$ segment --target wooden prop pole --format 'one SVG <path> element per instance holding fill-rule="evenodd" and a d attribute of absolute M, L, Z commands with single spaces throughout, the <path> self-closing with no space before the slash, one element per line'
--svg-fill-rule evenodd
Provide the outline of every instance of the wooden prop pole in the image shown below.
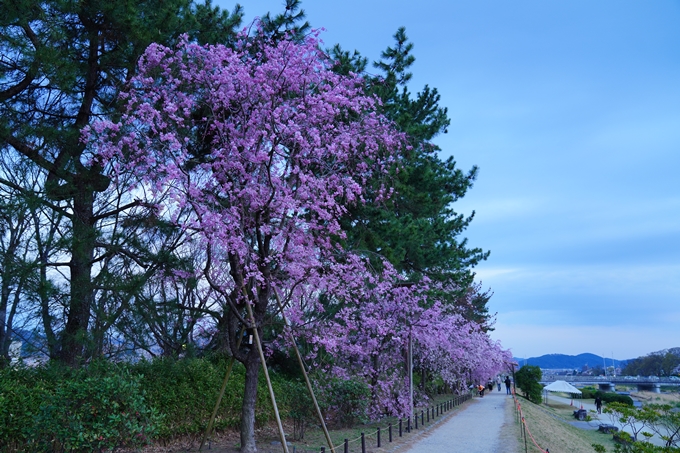
<path fill-rule="evenodd" d="M 273 407 L 281 441 L 283 447 L 284 453 L 289 453 L 284 431 L 283 428 L 271 382 L 268 372 L 263 351 L 253 313 L 247 298 L 244 302 L 251 322 L 254 338 L 257 346 L 264 373 Z"/>
<path fill-rule="evenodd" d="M 320 423 L 330 449 L 332 453 L 336 453 L 322 414 L 316 398 L 307 372 L 301 355 L 298 348 L 290 326 L 286 317 L 284 311 L 278 292 L 275 291 L 275 295 L 280 312 L 284 322 L 285 328 L 289 335 L 295 351 L 299 365 L 303 373 L 307 388 L 313 402 Z"/>
<path fill-rule="evenodd" d="M 223 398 L 230 375 L 232 371 L 233 365 L 235 360 L 233 356 L 230 359 L 229 364 L 221 388 L 220 392 L 211 416 L 206 430 L 202 439 L 201 443 L 199 447 L 199 451 L 202 451 L 204 444 L 208 437 L 212 434 L 212 430 L 215 419 L 220 405 Z M 237 351 L 240 346 L 244 331 L 245 331 L 242 326 L 237 342 L 236 347 Z"/>

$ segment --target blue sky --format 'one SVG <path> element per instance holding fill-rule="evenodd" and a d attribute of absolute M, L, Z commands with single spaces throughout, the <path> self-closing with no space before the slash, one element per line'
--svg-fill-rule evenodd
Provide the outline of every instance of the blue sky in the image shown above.
<path fill-rule="evenodd" d="M 312 26 L 328 30 L 321 36 L 328 47 L 339 42 L 347 51 L 356 49 L 373 61 L 393 42 L 392 35 L 402 25 L 414 44 L 413 93 L 427 84 L 438 89 L 452 121 L 448 134 L 436 138 L 444 156 L 453 155 L 461 168 L 480 167 L 479 177 L 472 191 L 454 207 L 460 212 L 477 214 L 466 235 L 472 245 L 492 251 L 489 260 L 476 268 L 478 278 L 495 292 L 489 308 L 498 314 L 494 336 L 521 358 L 551 353 L 575 354 L 589 352 L 619 359 L 631 358 L 661 349 L 680 346 L 680 146 L 680 1 L 520 1 L 346 0 L 342 2 L 303 0 L 302 5 Z M 268 11 L 282 12 L 283 0 L 243 0 L 247 22 Z M 231 11 L 235 3 L 221 0 L 214 3 Z"/>

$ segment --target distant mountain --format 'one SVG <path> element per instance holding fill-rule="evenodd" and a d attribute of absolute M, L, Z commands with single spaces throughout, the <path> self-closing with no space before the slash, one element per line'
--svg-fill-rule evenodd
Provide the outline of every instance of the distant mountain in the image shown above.
<path fill-rule="evenodd" d="M 612 359 L 603 357 L 590 353 L 583 353 L 575 356 L 560 354 L 549 354 L 538 357 L 534 357 L 525 359 L 521 358 L 513 358 L 521 366 L 525 364 L 538 366 L 543 369 L 576 369 L 580 370 L 585 365 L 591 368 L 596 367 L 612 366 Z M 614 367 L 623 367 L 629 360 L 613 360 Z"/>

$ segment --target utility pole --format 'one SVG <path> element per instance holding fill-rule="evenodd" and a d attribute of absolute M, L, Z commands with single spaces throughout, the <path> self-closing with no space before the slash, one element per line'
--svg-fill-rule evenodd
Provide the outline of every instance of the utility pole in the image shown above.
<path fill-rule="evenodd" d="M 414 413 L 413 394 L 413 353 L 412 336 L 412 332 L 413 331 L 409 330 L 408 349 L 407 356 L 408 363 L 409 385 L 409 417 L 412 418 Z"/>

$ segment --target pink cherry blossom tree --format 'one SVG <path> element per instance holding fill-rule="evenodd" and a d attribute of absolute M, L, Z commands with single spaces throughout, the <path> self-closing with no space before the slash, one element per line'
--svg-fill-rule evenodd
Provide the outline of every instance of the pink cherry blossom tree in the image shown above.
<path fill-rule="evenodd" d="M 401 148 L 403 138 L 376 110 L 376 100 L 364 94 L 361 80 L 355 76 L 339 76 L 331 71 L 332 62 L 320 51 L 316 34 L 299 41 L 284 39 L 277 42 L 243 37 L 234 49 L 221 46 L 199 46 L 183 40 L 174 48 L 151 44 L 141 59 L 138 73 L 122 96 L 127 108 L 119 121 L 103 121 L 94 125 L 89 139 L 97 160 L 110 165 L 114 172 L 135 172 L 140 184 L 133 191 L 154 193 L 158 212 L 171 222 L 183 218 L 182 227 L 205 252 L 206 260 L 200 271 L 221 298 L 224 309 L 218 324 L 218 333 L 231 354 L 245 366 L 246 374 L 241 423 L 242 452 L 256 452 L 254 437 L 255 403 L 260 360 L 256 347 L 239 343 L 243 327 L 261 329 L 276 315 L 275 290 L 289 296 L 309 287 L 308 279 L 324 280 L 324 269 L 333 265 L 340 250 L 337 239 L 344 237 L 338 219 L 350 204 L 362 202 L 362 193 L 369 178 L 395 162 L 394 150 Z M 251 306 L 254 320 L 248 317 L 246 306 Z"/>
<path fill-rule="evenodd" d="M 352 204 L 363 203 L 368 180 L 397 162 L 405 140 L 384 117 L 376 113 L 376 99 L 365 95 L 359 77 L 336 75 L 314 35 L 300 41 L 284 39 L 277 42 L 243 37 L 236 47 L 200 46 L 182 40 L 174 49 L 152 44 L 140 60 L 139 74 L 122 94 L 126 109 L 120 120 L 95 123 L 89 135 L 94 160 L 109 166 L 113 174 L 134 173 L 138 185 L 128 189 L 155 206 L 159 216 L 182 227 L 193 246 L 201 249 L 205 260 L 195 273 L 176 273 L 176 279 L 200 276 L 208 283 L 223 308 L 217 312 L 217 341 L 245 366 L 246 375 L 241 422 L 242 451 L 256 451 L 254 440 L 255 405 L 260 358 L 256 347 L 242 343 L 243 329 L 256 329 L 262 338 L 263 327 L 281 320 L 280 302 L 293 330 L 311 344 L 310 363 L 339 375 L 362 378 L 372 391 L 374 416 L 383 411 L 403 415 L 409 405 L 404 355 L 409 338 L 414 342 L 418 366 L 440 374 L 454 388 L 466 380 L 486 379 L 502 368 L 506 353 L 478 326 L 443 308 L 430 281 L 409 284 L 386 262 L 379 271 L 370 267 L 370 261 L 341 249 L 340 241 L 344 236 L 338 220 Z M 321 351 L 334 357 L 330 364 L 314 360 Z M 286 339 L 269 342 L 269 347 L 286 347 Z M 366 198 L 378 203 L 386 188 Z"/>
<path fill-rule="evenodd" d="M 459 313 L 451 312 L 451 307 L 438 299 L 444 290 L 435 283 L 424 280 L 417 283 L 407 282 L 387 263 L 383 264 L 382 273 L 368 271 L 360 260 L 356 260 L 351 271 L 344 269 L 343 275 L 361 276 L 362 281 L 343 279 L 341 291 L 327 288 L 333 294 L 336 314 L 324 322 L 317 322 L 314 329 L 299 329 L 299 335 L 305 335 L 309 343 L 314 345 L 310 357 L 310 363 L 335 376 L 358 378 L 364 381 L 371 391 L 372 403 L 369 408 L 369 415 L 376 417 L 385 414 L 403 416 L 408 415 L 410 408 L 406 353 L 409 341 L 413 344 L 414 360 L 419 368 L 440 376 L 452 388 L 463 391 L 470 382 L 485 381 L 503 370 L 510 354 L 501 348 L 500 343 L 492 341 L 483 327 L 466 319 Z M 325 364 L 315 356 L 318 349 L 331 355 L 331 360 Z M 293 317 L 303 326 L 306 318 L 300 313 Z M 423 403 L 427 398 L 421 393 L 419 400 Z"/>

